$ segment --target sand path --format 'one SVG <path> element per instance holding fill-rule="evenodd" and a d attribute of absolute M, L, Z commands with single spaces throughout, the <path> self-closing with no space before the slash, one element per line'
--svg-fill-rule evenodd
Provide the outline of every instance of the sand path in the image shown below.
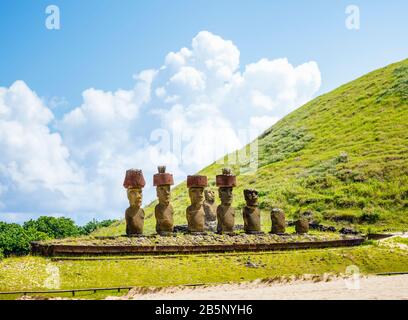
<path fill-rule="evenodd" d="M 270 299 L 324 299 L 401 299 L 408 300 L 408 275 L 394 275 L 392 276 L 374 276 L 362 277 L 356 280 L 337 278 L 333 280 L 316 282 L 310 281 L 295 281 L 287 283 L 263 283 L 259 281 L 249 283 L 237 284 L 228 284 L 213 286 L 190 288 L 169 288 L 158 292 L 142 293 L 130 290 L 129 294 L 121 299 L 154 299 L 211 300 L 216 300 L 229 299 L 238 300 L 253 299 L 257 300 Z"/>

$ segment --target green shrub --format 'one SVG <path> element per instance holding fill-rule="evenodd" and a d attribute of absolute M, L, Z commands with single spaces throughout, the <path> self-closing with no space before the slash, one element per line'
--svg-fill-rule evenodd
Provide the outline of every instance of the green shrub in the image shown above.
<path fill-rule="evenodd" d="M 0 222 L 0 256 L 19 255 L 29 254 L 30 248 L 30 244 L 32 241 L 36 241 L 52 239 L 59 239 L 69 237 L 73 237 L 81 235 L 87 235 L 99 228 L 103 227 L 107 227 L 113 224 L 117 220 L 106 220 L 98 222 L 97 220 L 93 220 L 82 227 L 78 227 L 71 219 L 62 217 L 58 218 L 42 216 L 36 220 L 30 220 L 24 223 L 23 226 L 13 223 Z"/>
<path fill-rule="evenodd" d="M 35 231 L 41 232 L 47 235 L 51 238 L 59 239 L 67 237 L 77 236 L 81 234 L 80 228 L 75 224 L 73 220 L 69 218 L 59 217 L 60 218 L 43 216 L 35 220 L 30 220 L 24 223 L 23 228 L 27 230 Z"/>
<path fill-rule="evenodd" d="M 100 222 L 95 219 L 92 220 L 82 227 L 79 227 L 80 231 L 80 233 L 84 235 L 88 235 L 94 231 L 102 227 L 107 227 L 111 225 L 116 222 L 118 221 L 116 220 L 106 220 L 100 221 Z"/>
<path fill-rule="evenodd" d="M 30 241 L 45 240 L 49 238 L 46 234 L 30 229 L 26 230 L 21 226 L 17 224 L 13 223 L 9 224 L 9 223 L 0 222 L 0 249 L 4 255 L 8 256 L 12 254 L 19 255 L 23 255 L 29 253 L 30 249 Z"/>
<path fill-rule="evenodd" d="M 369 209 L 365 209 L 367 210 L 363 210 L 363 211 L 359 217 L 359 221 L 363 223 L 375 224 L 375 223 L 379 221 L 380 217 L 379 213 L 373 211 Z"/>

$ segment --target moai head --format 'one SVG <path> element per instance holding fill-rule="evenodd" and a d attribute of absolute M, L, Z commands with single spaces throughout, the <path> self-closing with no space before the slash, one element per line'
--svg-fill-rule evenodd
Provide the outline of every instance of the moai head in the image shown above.
<path fill-rule="evenodd" d="M 127 189 L 127 194 L 129 202 L 129 203 L 131 207 L 140 208 L 142 204 L 142 189 L 140 188 L 130 188 L 132 189 Z"/>
<path fill-rule="evenodd" d="M 159 202 L 161 204 L 168 206 L 170 202 L 170 191 L 171 185 L 175 184 L 174 183 L 172 174 L 166 173 L 166 167 L 164 166 L 159 166 L 158 169 L 158 173 L 154 175 L 153 179 L 153 183 L 156 187 L 156 191 Z"/>
<path fill-rule="evenodd" d="M 219 190 L 219 197 L 222 205 L 229 206 L 232 204 L 233 198 L 233 194 L 232 187 L 220 187 Z"/>
<path fill-rule="evenodd" d="M 204 188 L 208 186 L 207 177 L 205 176 L 194 175 L 192 176 L 188 176 L 187 179 L 187 186 L 189 189 L 189 195 L 191 203 L 193 206 L 198 207 L 202 205 L 204 200 Z"/>
<path fill-rule="evenodd" d="M 205 189 L 204 193 L 205 197 L 205 200 L 210 203 L 213 203 L 215 200 L 215 196 L 214 191 L 213 191 L 209 189 Z"/>
<path fill-rule="evenodd" d="M 135 207 L 140 208 L 142 204 L 142 189 L 145 185 L 145 182 L 142 171 L 138 169 L 131 169 L 127 170 L 125 178 L 123 185 L 127 190 L 127 194 L 129 201 L 131 207 Z"/>
<path fill-rule="evenodd" d="M 216 184 L 218 188 L 219 186 L 219 195 L 221 202 L 222 205 L 229 206 L 232 204 L 233 199 L 233 195 L 232 190 L 234 189 L 232 188 L 236 186 L 236 177 L 231 173 L 231 169 L 227 168 L 224 168 L 221 175 L 217 175 L 216 178 Z"/>
<path fill-rule="evenodd" d="M 258 193 L 256 190 L 252 189 L 246 189 L 243 191 L 247 207 L 248 206 L 257 206 L 258 204 Z"/>

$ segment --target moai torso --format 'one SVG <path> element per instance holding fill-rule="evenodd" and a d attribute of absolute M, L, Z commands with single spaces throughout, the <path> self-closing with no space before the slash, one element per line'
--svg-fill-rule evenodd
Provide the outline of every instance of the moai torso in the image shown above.
<path fill-rule="evenodd" d="M 191 233 L 200 233 L 205 231 L 205 213 L 203 204 L 204 200 L 204 189 L 208 184 L 206 176 L 195 175 L 193 176 L 187 176 L 187 186 L 189 189 L 189 197 L 192 204 L 186 208 L 186 216 L 188 224 L 188 231 Z"/>
<path fill-rule="evenodd" d="M 258 207 L 258 191 L 251 189 L 244 189 L 244 197 L 247 205 L 243 209 L 244 229 L 246 233 L 261 233 L 260 213 L 260 209 Z"/>
<path fill-rule="evenodd" d="M 172 174 L 166 172 L 166 166 L 158 166 L 158 173 L 153 176 L 153 185 L 156 186 L 156 192 L 159 203 L 155 207 L 156 228 L 156 232 L 160 235 L 165 235 L 173 232 L 173 215 L 174 211 L 172 206 L 170 202 L 171 198 L 171 187 L 174 183 Z"/>
<path fill-rule="evenodd" d="M 126 227 L 126 234 L 129 236 L 134 235 L 138 235 L 143 234 L 144 220 L 145 215 L 143 209 L 136 207 L 132 207 L 132 206 L 127 209 L 125 213 Z"/>
<path fill-rule="evenodd" d="M 218 220 L 217 231 L 223 233 L 233 233 L 234 231 L 235 217 L 235 212 L 234 208 L 229 205 L 224 205 L 222 204 L 217 207 L 217 218 Z"/>
<path fill-rule="evenodd" d="M 284 234 L 286 226 L 285 215 L 282 209 L 274 208 L 271 212 L 271 220 L 272 224 L 271 231 L 272 234 Z"/>
<path fill-rule="evenodd" d="M 200 205 L 198 208 L 194 206 L 190 205 L 186 210 L 186 214 L 188 225 L 188 230 L 193 233 L 196 232 L 204 232 L 205 218 L 205 213 L 203 205 Z"/>
<path fill-rule="evenodd" d="M 300 218 L 300 219 L 296 221 L 295 226 L 296 233 L 301 234 L 303 234 L 308 233 L 309 229 L 309 221 L 305 218 Z"/>
<path fill-rule="evenodd" d="M 171 204 L 165 205 L 159 203 L 155 208 L 156 228 L 156 232 L 160 234 L 161 233 L 169 233 L 173 232 L 173 216 L 174 212 L 173 208 Z"/>
<path fill-rule="evenodd" d="M 217 209 L 217 204 L 216 206 L 215 202 L 211 203 L 207 201 L 204 201 L 203 208 L 204 206 L 205 216 L 205 221 L 206 223 L 216 221 L 217 217 L 216 211 Z"/>
<path fill-rule="evenodd" d="M 244 206 L 243 211 L 244 229 L 246 233 L 258 233 L 261 231 L 260 216 L 260 210 L 258 207 L 248 206 Z"/>
<path fill-rule="evenodd" d="M 235 214 L 235 210 L 232 206 L 233 198 L 233 189 L 236 185 L 236 178 L 231 172 L 230 168 L 222 168 L 222 174 L 216 176 L 216 185 L 218 189 L 219 196 L 221 203 L 217 208 L 217 231 L 220 233 L 234 233 Z"/>

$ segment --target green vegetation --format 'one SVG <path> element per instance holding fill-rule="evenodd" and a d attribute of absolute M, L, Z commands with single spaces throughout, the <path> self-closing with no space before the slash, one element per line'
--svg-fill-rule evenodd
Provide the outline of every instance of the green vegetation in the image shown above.
<path fill-rule="evenodd" d="M 407 245 L 408 247 L 408 238 L 398 237 L 396 237 L 392 239 L 394 243 L 395 242 L 400 244 Z"/>
<path fill-rule="evenodd" d="M 344 273 L 348 265 L 357 265 L 362 273 L 367 274 L 385 272 L 407 271 L 408 261 L 408 251 L 381 245 L 366 245 L 361 247 L 277 252 L 229 254 L 158 256 L 82 258 L 72 259 L 49 259 L 41 257 L 24 257 L 8 258 L 0 261 L 0 291 L 45 290 L 44 283 L 48 276 L 47 271 L 50 265 L 58 267 L 60 279 L 60 289 L 73 289 L 99 287 L 134 286 L 149 287 L 161 287 L 190 284 L 237 282 L 307 274 L 321 275 L 325 273 L 338 274 Z M 95 295 L 90 293 L 86 294 L 86 298 L 101 298 L 105 295 L 112 295 L 112 292 L 102 293 Z"/>
<path fill-rule="evenodd" d="M 58 239 L 80 235 L 81 231 L 79 227 L 75 224 L 73 220 L 68 218 L 60 217 L 59 218 L 42 216 L 36 220 L 30 220 L 24 223 L 23 226 L 24 229 L 30 232 L 35 231 L 40 232 L 47 235 L 48 237 Z"/>
<path fill-rule="evenodd" d="M 0 222 L 0 260 L 4 254 L 7 256 L 12 254 L 17 255 L 23 255 L 29 253 L 30 249 L 30 242 L 34 241 L 54 239 L 60 239 L 68 237 L 73 237 L 83 235 L 87 235 L 101 227 L 107 227 L 117 221 L 113 220 L 107 220 L 99 222 L 94 220 L 82 227 L 75 224 L 72 219 L 60 217 L 61 218 L 49 217 L 41 217 L 36 220 L 32 220 L 25 222 L 22 226 L 18 224 Z"/>
<path fill-rule="evenodd" d="M 274 207 L 281 207 L 290 219 L 307 210 L 311 210 L 319 221 L 325 224 L 355 228 L 364 231 L 378 232 L 382 231 L 407 230 L 408 222 L 408 59 L 375 71 L 315 99 L 288 115 L 265 132 L 257 139 L 259 167 L 255 173 L 239 174 L 249 170 L 245 165 L 229 165 L 238 176 L 239 187 L 234 190 L 234 206 L 240 210 L 244 205 L 243 188 L 256 188 L 260 193 L 260 208 L 262 209 L 263 229 L 267 231 L 270 227 L 269 211 Z M 188 196 L 185 181 L 173 189 L 173 204 L 175 208 L 175 224 L 185 224 L 185 208 L 188 204 Z M 209 177 L 210 185 L 214 188 L 215 176 L 226 165 L 216 162 L 199 172 Z M 97 235 L 116 235 L 124 233 L 124 222 L 98 230 Z M 154 202 L 146 207 L 146 232 L 154 233 Z M 241 214 L 237 214 L 237 223 L 242 223 Z M 225 162 L 231 155 L 224 157 Z M 248 145 L 243 151 L 249 151 Z"/>
<path fill-rule="evenodd" d="M 19 255 L 27 254 L 30 249 L 30 243 L 31 241 L 48 239 L 47 235 L 41 232 L 37 232 L 37 231 L 33 229 L 27 230 L 21 226 L 17 224 L 8 224 L 0 221 L 0 259 L 3 254 L 6 255 L 14 254 Z"/>

